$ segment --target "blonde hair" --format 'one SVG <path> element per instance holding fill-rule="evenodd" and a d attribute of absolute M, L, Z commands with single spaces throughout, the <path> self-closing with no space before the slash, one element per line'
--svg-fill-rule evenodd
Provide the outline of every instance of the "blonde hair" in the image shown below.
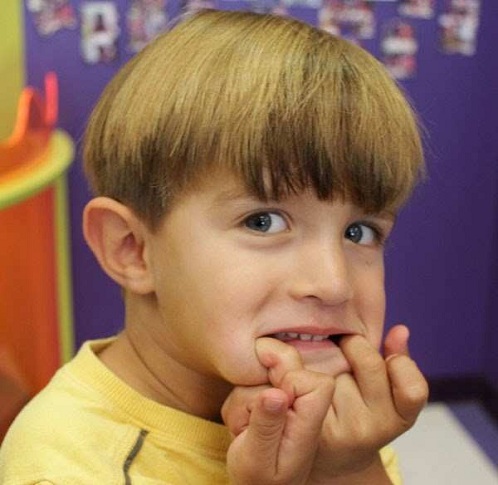
<path fill-rule="evenodd" d="M 95 192 L 125 202 L 154 229 L 175 199 L 212 171 L 222 167 L 238 175 L 250 193 L 262 199 L 278 199 L 311 186 L 321 200 L 344 196 L 370 213 L 398 207 L 406 200 L 423 169 L 423 156 L 417 121 L 408 102 L 380 63 L 361 48 L 296 20 L 252 13 L 207 10 L 190 17 L 152 43 L 122 69 L 105 90 L 90 120 L 85 139 L 84 156 L 86 173 Z"/>

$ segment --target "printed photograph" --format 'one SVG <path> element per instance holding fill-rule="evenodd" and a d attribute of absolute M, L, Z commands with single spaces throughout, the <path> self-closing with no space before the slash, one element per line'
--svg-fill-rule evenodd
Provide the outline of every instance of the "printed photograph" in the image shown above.
<path fill-rule="evenodd" d="M 133 0 L 129 8 L 126 21 L 128 38 L 128 47 L 131 52 L 136 53 L 143 49 L 146 45 L 167 28 L 168 17 L 166 11 L 166 0 Z"/>
<path fill-rule="evenodd" d="M 337 35 L 359 44 L 363 39 L 372 39 L 376 31 L 376 24 L 373 4 L 364 0 L 323 0 L 323 4 L 318 13 L 318 27 L 334 35 Z"/>
<path fill-rule="evenodd" d="M 63 29 L 72 29 L 76 27 L 77 21 L 74 10 L 68 0 L 26 0 L 26 6 L 32 17 L 38 33 L 43 36 L 49 36 Z"/>
<path fill-rule="evenodd" d="M 400 15 L 409 17 L 425 19 L 429 19 L 434 17 L 434 0 L 400 0 L 400 4 L 398 8 L 398 11 Z"/>
<path fill-rule="evenodd" d="M 108 63 L 115 59 L 117 55 L 117 41 L 119 34 L 118 19 L 118 15 L 115 3 L 110 1 L 104 2 L 86 2 L 81 5 L 81 47 L 83 59 L 88 63 L 92 64 L 101 63 Z"/>
<path fill-rule="evenodd" d="M 416 56 L 418 49 L 418 42 L 416 36 L 414 27 L 409 23 L 399 20 L 393 20 L 384 26 L 381 42 L 382 60 L 388 70 L 395 79 L 408 79 L 415 76 L 417 68 L 417 60 Z"/>
<path fill-rule="evenodd" d="M 448 0 L 446 3 L 446 8 L 444 13 L 440 15 L 439 20 L 441 50 L 445 53 L 450 54 L 459 54 L 469 56 L 475 55 L 477 45 L 477 38 L 479 26 L 479 22 L 480 4 L 479 0 Z"/>

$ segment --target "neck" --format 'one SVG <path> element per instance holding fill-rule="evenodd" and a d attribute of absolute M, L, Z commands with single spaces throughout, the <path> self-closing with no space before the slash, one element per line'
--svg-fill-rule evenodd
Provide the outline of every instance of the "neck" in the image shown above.
<path fill-rule="evenodd" d="M 231 385 L 223 380 L 200 374 L 173 358 L 168 351 L 160 332 L 154 332 L 149 320 L 145 320 L 134 314 L 133 322 L 128 317 L 125 329 L 109 347 L 102 351 L 99 357 L 104 364 L 122 380 L 142 395 L 159 403 L 211 421 L 221 422 L 220 410 L 225 400 L 232 389 Z"/>

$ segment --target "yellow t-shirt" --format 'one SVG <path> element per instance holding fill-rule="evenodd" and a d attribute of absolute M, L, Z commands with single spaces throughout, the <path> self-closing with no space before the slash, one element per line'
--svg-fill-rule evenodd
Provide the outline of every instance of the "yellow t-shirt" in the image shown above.
<path fill-rule="evenodd" d="M 225 458 L 231 439 L 226 427 L 162 405 L 142 396 L 114 375 L 96 356 L 111 340 L 100 340 L 86 343 L 72 361 L 59 370 L 47 387 L 24 408 L 9 431 L 0 449 L 0 484 L 5 485 L 51 484 L 58 485 L 87 485 L 97 483 L 115 485 L 215 485 L 228 483 Z M 396 457 L 391 448 L 386 448 L 380 452 L 386 469 L 394 485 L 400 484 Z"/>

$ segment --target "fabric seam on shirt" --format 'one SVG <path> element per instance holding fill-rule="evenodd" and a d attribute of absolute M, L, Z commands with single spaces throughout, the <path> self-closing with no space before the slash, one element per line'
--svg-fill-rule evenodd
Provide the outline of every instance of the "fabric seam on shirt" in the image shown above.
<path fill-rule="evenodd" d="M 130 452 L 127 456 L 123 465 L 123 471 L 125 478 L 125 485 L 131 485 L 131 479 L 129 475 L 129 470 L 134 460 L 140 451 L 142 447 L 146 437 L 148 435 L 148 431 L 144 429 L 140 429 L 139 435 L 132 448 Z"/>

